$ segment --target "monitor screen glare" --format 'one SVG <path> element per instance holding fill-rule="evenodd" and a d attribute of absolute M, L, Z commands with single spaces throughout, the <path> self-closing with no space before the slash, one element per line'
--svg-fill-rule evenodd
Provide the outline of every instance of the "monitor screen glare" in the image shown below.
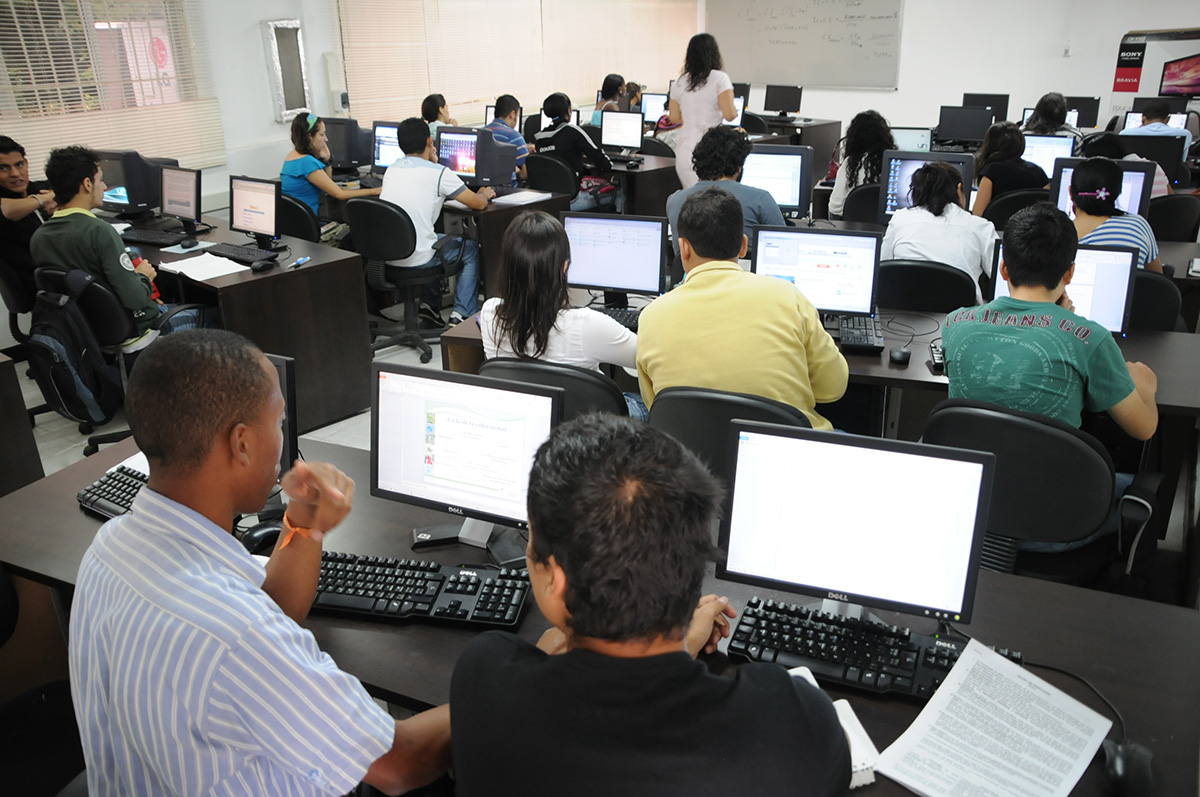
<path fill-rule="evenodd" d="M 655 124 L 667 111 L 668 96 L 665 94 L 660 94 L 642 93 L 642 112 L 645 124 Z"/>
<path fill-rule="evenodd" d="M 1139 214 L 1141 210 L 1140 203 L 1146 174 L 1140 171 L 1123 170 L 1122 189 L 1115 203 L 1117 208 L 1127 213 Z M 1069 191 L 1074 167 L 1063 167 L 1056 206 L 1074 220 L 1075 214 Z"/>
<path fill-rule="evenodd" d="M 871 314 L 874 309 L 874 281 L 878 263 L 880 237 L 870 234 L 848 235 L 797 229 L 757 228 L 754 250 L 754 269 L 756 273 L 781 278 L 794 284 L 819 311 L 830 313 Z"/>
<path fill-rule="evenodd" d="M 1074 138 L 1065 136 L 1049 136 L 1025 135 L 1025 149 L 1021 159 L 1035 164 L 1042 168 L 1048 178 L 1054 173 L 1054 163 L 1057 158 L 1068 158 L 1072 156 L 1074 145 Z"/>
<path fill-rule="evenodd" d="M 477 168 L 477 150 L 478 136 L 474 133 L 453 133 L 445 131 L 439 131 L 438 138 L 438 160 L 461 177 L 475 177 Z"/>
<path fill-rule="evenodd" d="M 912 206 L 911 189 L 911 180 L 914 173 L 921 167 L 936 160 L 942 160 L 953 163 L 959 169 L 964 187 L 972 184 L 968 165 L 973 162 L 973 156 L 968 155 L 964 158 L 955 154 L 933 153 L 925 157 L 917 153 L 900 153 L 885 153 L 884 166 L 886 173 L 886 183 L 881 199 L 883 214 L 887 219 L 897 211 Z M 885 218 L 880 223 L 887 223 Z"/>
<path fill-rule="evenodd" d="M 403 155 L 398 143 L 398 126 L 393 124 L 376 124 L 374 128 L 373 157 L 373 171 L 384 171 Z"/>
<path fill-rule="evenodd" d="M 1076 314 L 1099 324 L 1111 332 L 1124 332 L 1127 305 L 1132 289 L 1132 274 L 1135 268 L 1137 254 L 1135 250 L 1112 248 L 1081 246 L 1076 253 L 1074 275 L 1067 291 Z M 1010 296 L 1008 282 L 998 278 L 995 283 L 995 298 Z M 996 244 L 996 266 L 1003 259 L 1003 246 Z"/>
<path fill-rule="evenodd" d="M 231 214 L 230 225 L 232 229 L 272 238 L 275 234 L 276 201 L 278 190 L 278 184 L 271 181 L 253 180 L 236 177 L 231 177 Z"/>
<path fill-rule="evenodd" d="M 125 175 L 120 160 L 114 159 L 102 159 L 99 164 L 102 171 L 102 178 L 107 187 L 103 194 L 103 202 L 124 205 L 129 205 L 129 198 Z"/>
<path fill-rule="evenodd" d="M 643 116 L 639 113 L 612 111 L 603 111 L 601 121 L 601 146 L 628 149 L 636 149 L 641 146 L 643 131 Z"/>
<path fill-rule="evenodd" d="M 743 184 L 767 191 L 781 208 L 799 208 L 803 203 L 802 191 L 803 185 L 803 157 L 799 155 L 751 152 L 744 162 L 741 180 Z"/>
<path fill-rule="evenodd" d="M 568 283 L 575 287 L 658 295 L 661 289 L 666 220 L 607 215 L 566 214 L 562 220 L 569 240 L 571 257 L 568 269 Z"/>

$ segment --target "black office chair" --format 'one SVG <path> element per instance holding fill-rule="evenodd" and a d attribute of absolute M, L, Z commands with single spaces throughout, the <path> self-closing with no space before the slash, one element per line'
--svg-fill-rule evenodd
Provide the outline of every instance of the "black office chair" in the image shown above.
<path fill-rule="evenodd" d="M 811 428 L 811 423 L 805 414 L 791 405 L 761 396 L 705 388 L 680 386 L 665 388 L 656 394 L 650 408 L 649 424 L 671 435 L 696 454 L 727 487 L 731 484 L 733 472 L 727 469 L 728 428 L 731 420 L 740 419 Z"/>
<path fill-rule="evenodd" d="M 522 129 L 523 138 L 528 142 L 532 143 L 535 135 L 541 131 L 541 118 L 539 113 L 526 116 Z"/>
<path fill-rule="evenodd" d="M 480 375 L 520 382 L 565 388 L 565 398 L 563 421 L 569 421 L 580 415 L 592 412 L 601 412 L 619 415 L 628 415 L 628 408 L 623 394 L 614 381 L 602 373 L 574 366 L 541 361 L 510 358 L 494 358 L 483 363 L 478 371 Z"/>
<path fill-rule="evenodd" d="M 589 137 L 597 147 L 601 146 L 602 134 L 601 126 L 589 124 L 583 124 L 579 126 Z"/>
<path fill-rule="evenodd" d="M 402 291 L 404 295 L 404 322 L 402 327 L 383 325 L 372 319 L 370 325 L 372 338 L 387 337 L 384 341 L 372 342 L 372 350 L 377 351 L 395 345 L 407 345 L 419 350 L 421 363 L 432 359 L 432 349 L 419 328 L 418 319 L 419 291 L 424 285 L 437 284 L 462 270 L 463 247 L 454 262 L 448 262 L 440 250 L 453 239 L 449 237 L 440 238 L 434 246 L 436 265 L 420 268 L 407 268 L 387 265 L 385 261 L 402 259 L 411 255 L 416 247 L 416 231 L 408 214 L 397 205 L 375 198 L 360 198 L 349 199 L 346 207 L 348 220 L 357 250 L 364 260 L 368 285 L 374 289 L 394 295 Z M 439 338 L 443 329 L 427 331 L 431 338 Z"/>
<path fill-rule="evenodd" d="M 278 234 L 291 236 L 315 243 L 320 242 L 321 225 L 317 217 L 305 203 L 287 194 L 281 194 L 277 207 L 276 230 Z"/>
<path fill-rule="evenodd" d="M 843 207 L 842 220 L 852 222 L 876 223 L 878 219 L 879 211 L 878 207 L 880 186 L 876 184 L 865 184 L 852 189 L 847 196 Z"/>
<path fill-rule="evenodd" d="M 540 191 L 566 194 L 573 200 L 579 192 L 579 182 L 571 168 L 561 159 L 548 155 L 533 153 L 528 156 L 525 163 L 527 171 L 527 181 L 529 188 Z"/>
<path fill-rule="evenodd" d="M 1096 531 L 1107 520 L 1114 496 L 1115 475 L 1112 458 L 1094 437 L 1060 421 L 983 402 L 948 399 L 934 408 L 927 419 L 923 443 L 992 452 L 997 458 L 989 509 L 982 567 L 1065 583 L 1137 592 L 1155 549 L 1156 541 L 1165 530 L 1166 515 L 1157 511 L 1161 474 L 1138 473 L 1131 488 L 1119 499 L 1120 530 L 1074 550 L 1058 553 L 1018 552 L 1018 541 L 1067 542 L 1083 539 Z"/>
<path fill-rule="evenodd" d="M 1182 295 L 1174 280 L 1161 274 L 1140 269 L 1135 274 L 1129 324 L 1130 330 L 1171 331 L 1188 332 L 1184 319 L 1181 315 Z"/>
<path fill-rule="evenodd" d="M 1121 117 L 1117 115 L 1113 115 L 1107 123 L 1104 129 L 1104 132 L 1111 132 L 1115 131 L 1119 123 L 1120 123 Z"/>
<path fill-rule="evenodd" d="M 749 134 L 769 134 L 770 130 L 767 122 L 762 116 L 748 111 L 743 111 L 741 127 Z"/>
<path fill-rule="evenodd" d="M 1147 218 L 1157 241 L 1195 242 L 1200 231 L 1200 197 L 1189 194 L 1175 194 L 1165 196 L 1155 197 L 1150 200 L 1147 213 Z"/>
<path fill-rule="evenodd" d="M 675 157 L 675 152 L 668 144 L 661 140 L 650 136 L 644 136 L 642 142 L 640 149 L 641 154 L 653 156 L 671 157 Z"/>
<path fill-rule="evenodd" d="M 950 265 L 933 261 L 895 259 L 882 261 L 879 265 L 876 300 L 878 306 L 891 309 L 925 312 L 947 313 L 962 307 L 971 306 L 976 303 L 976 284 L 969 274 Z"/>
<path fill-rule="evenodd" d="M 26 279 L 13 267 L 0 258 L 0 296 L 8 312 L 9 330 L 16 344 L 12 353 L 14 361 L 21 362 L 27 360 L 27 354 L 24 349 L 24 345 L 29 339 L 29 334 L 20 329 L 19 315 L 31 313 L 36 299 L 36 287 Z M 47 402 L 26 410 L 31 425 L 35 425 L 35 416 L 54 411 Z"/>
<path fill-rule="evenodd" d="M 1020 211 L 1037 203 L 1049 200 L 1049 191 L 1045 189 L 1030 189 L 1007 192 L 991 200 L 983 213 L 983 218 L 992 222 L 997 231 L 1003 231 L 1006 223 L 1011 216 Z"/>

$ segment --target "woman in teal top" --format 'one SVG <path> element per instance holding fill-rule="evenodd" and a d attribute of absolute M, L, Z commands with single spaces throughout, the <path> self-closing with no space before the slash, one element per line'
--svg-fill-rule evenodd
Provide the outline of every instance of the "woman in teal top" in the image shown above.
<path fill-rule="evenodd" d="M 291 128 L 291 138 L 295 148 L 287 154 L 281 172 L 282 192 L 307 204 L 315 215 L 319 216 L 319 196 L 322 191 L 339 200 L 362 196 L 379 196 L 381 189 L 344 189 L 332 180 L 330 168 L 326 164 L 330 157 L 324 122 L 312 113 L 295 116 Z"/>

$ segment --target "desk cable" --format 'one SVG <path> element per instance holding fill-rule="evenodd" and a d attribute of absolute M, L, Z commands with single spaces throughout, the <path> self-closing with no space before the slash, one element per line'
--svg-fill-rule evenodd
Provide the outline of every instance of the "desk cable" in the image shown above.
<path fill-rule="evenodd" d="M 909 339 L 904 345 L 905 349 L 910 345 L 917 335 L 926 335 L 936 333 L 941 327 L 941 322 L 932 316 L 922 313 L 903 311 L 887 316 L 882 322 L 883 328 L 887 331 L 897 335 L 909 334 Z M 933 324 L 933 328 L 928 330 L 919 330 L 912 324 L 898 318 L 901 314 L 927 320 Z"/>

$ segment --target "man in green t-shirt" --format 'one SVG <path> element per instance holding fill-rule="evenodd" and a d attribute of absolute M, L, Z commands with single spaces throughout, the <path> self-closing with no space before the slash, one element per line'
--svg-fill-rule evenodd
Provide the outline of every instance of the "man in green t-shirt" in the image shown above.
<path fill-rule="evenodd" d="M 1113 337 L 1104 327 L 1075 314 L 1066 290 L 1073 277 L 1078 236 L 1068 216 L 1048 203 L 1039 203 L 1013 216 L 1005 226 L 1000 276 L 1009 283 L 1010 294 L 981 307 L 964 308 L 950 314 L 944 323 L 943 336 L 950 397 L 986 401 L 1014 409 L 1040 414 L 1079 427 L 1084 409 L 1094 412 L 1106 411 L 1131 437 L 1148 440 L 1157 429 L 1156 376 L 1143 362 L 1126 363 Z"/>

